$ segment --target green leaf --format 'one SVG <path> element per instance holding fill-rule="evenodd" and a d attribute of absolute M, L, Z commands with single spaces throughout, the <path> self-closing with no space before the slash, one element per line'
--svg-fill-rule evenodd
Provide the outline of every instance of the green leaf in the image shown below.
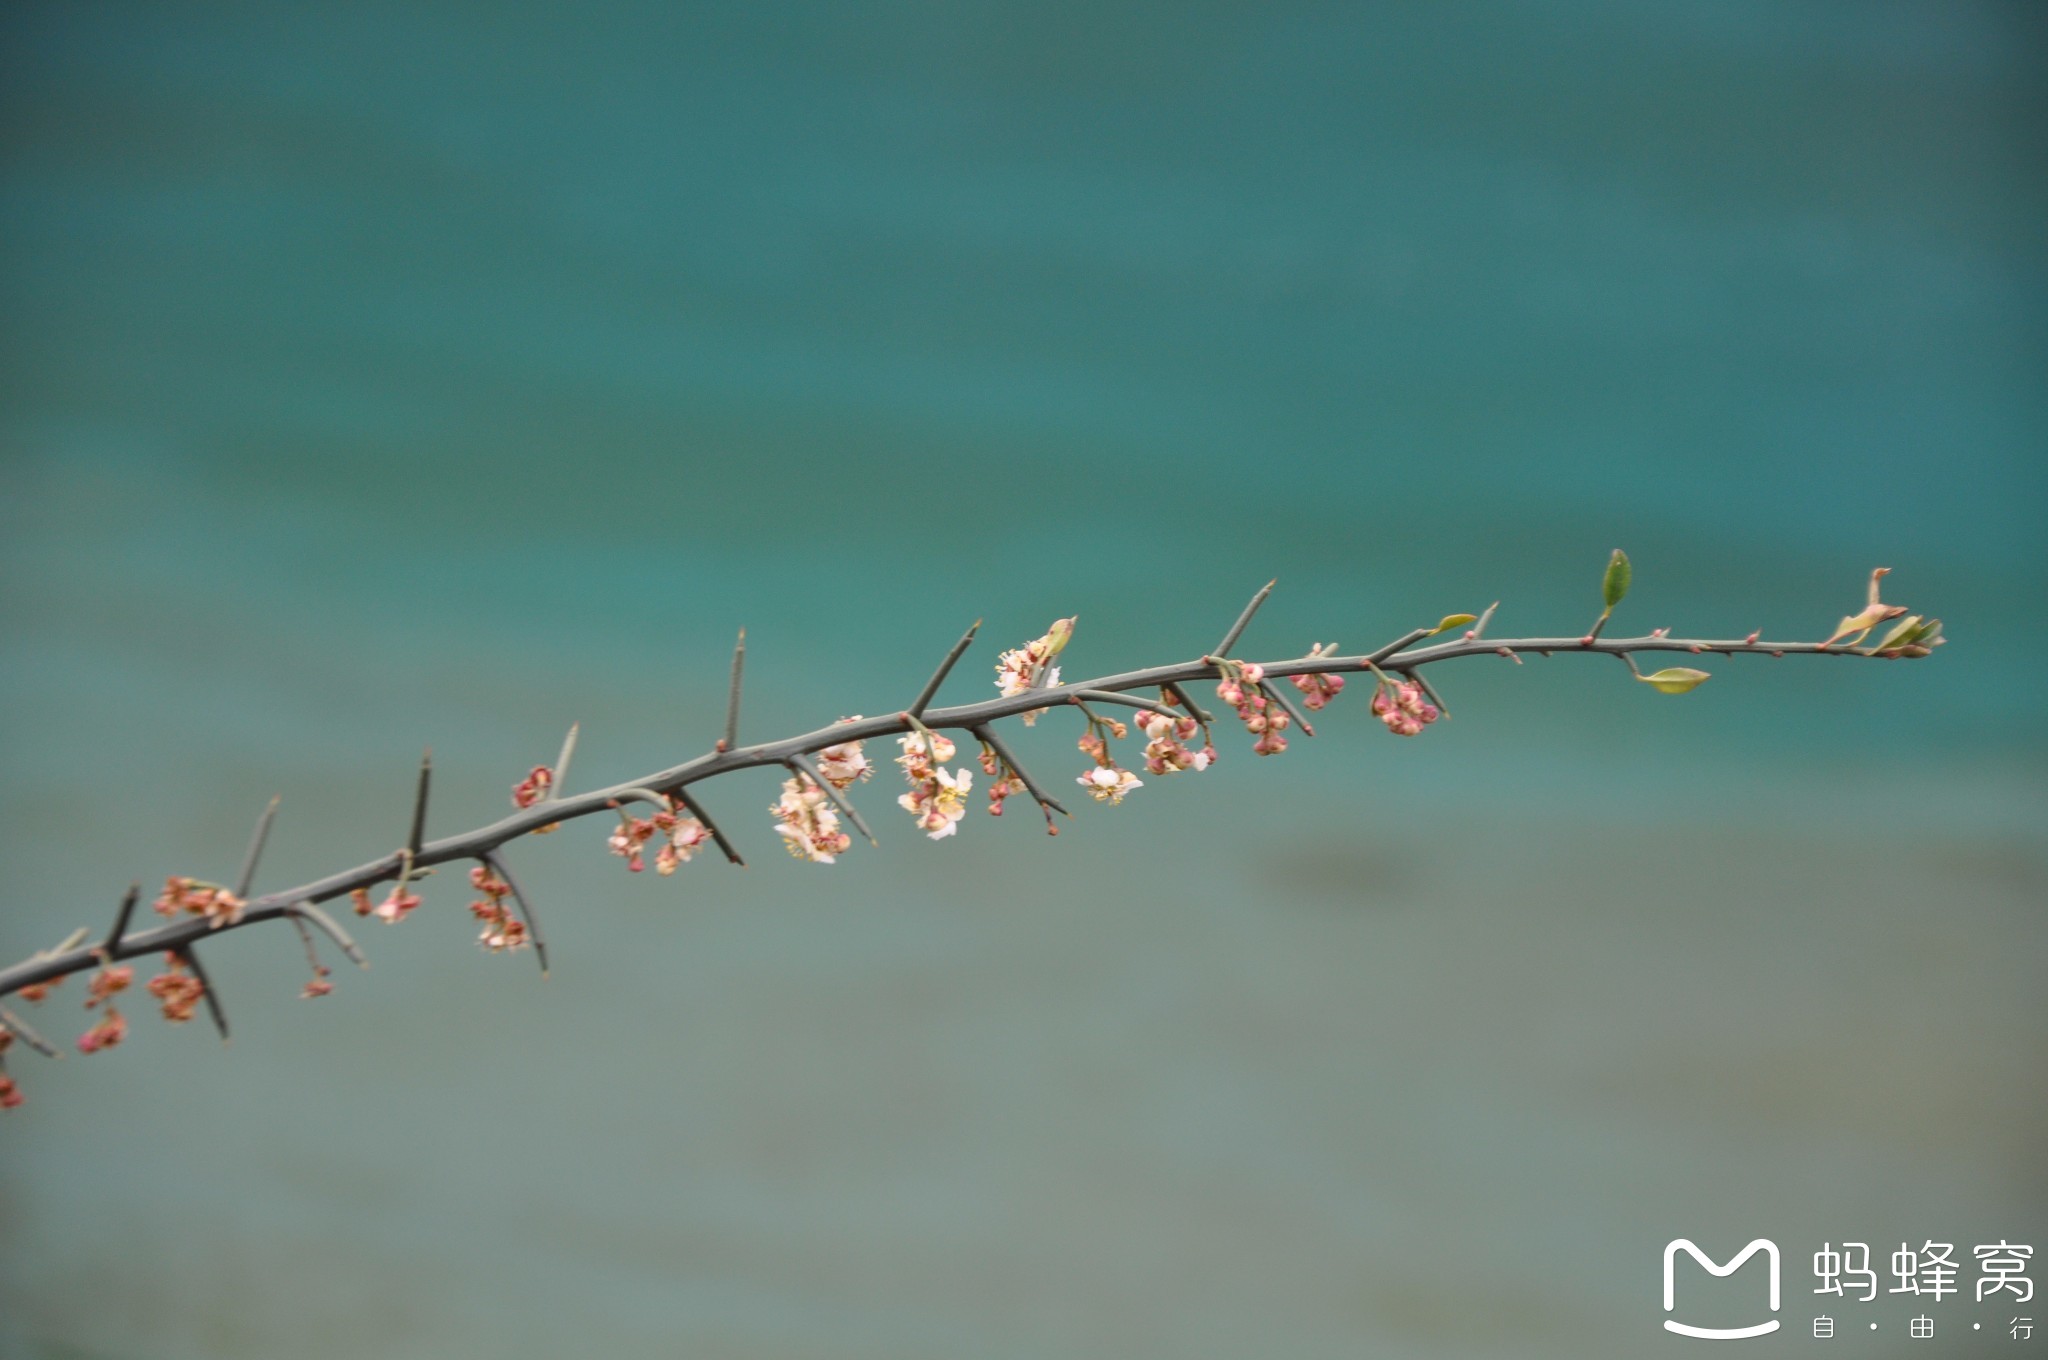
<path fill-rule="evenodd" d="M 1468 613 L 1459 613 L 1445 616 L 1431 631 L 1430 636 L 1442 633 L 1449 630 L 1476 622 L 1476 615 Z"/>
<path fill-rule="evenodd" d="M 1604 574 L 1602 590 L 1604 603 L 1607 609 L 1612 610 L 1625 598 L 1632 580 L 1632 569 L 1629 559 L 1621 549 L 1615 549 Z"/>
<path fill-rule="evenodd" d="M 1873 650 L 1879 653 L 1909 645 L 1917 641 L 1923 620 L 1922 616 L 1908 615 L 1900 620 L 1896 625 Z"/>
<path fill-rule="evenodd" d="M 1684 694 L 1710 678 L 1709 673 L 1692 668 L 1676 667 L 1661 670 L 1649 675 L 1639 675 L 1635 678 L 1652 686 L 1664 694 Z"/>

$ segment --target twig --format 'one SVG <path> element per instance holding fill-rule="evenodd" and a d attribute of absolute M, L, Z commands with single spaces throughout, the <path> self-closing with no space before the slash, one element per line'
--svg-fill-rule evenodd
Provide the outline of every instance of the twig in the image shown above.
<path fill-rule="evenodd" d="M 1183 686 L 1173 683 L 1162 686 L 1163 691 L 1169 694 L 1199 723 L 1206 725 L 1215 722 L 1214 715 L 1203 710 L 1192 698 Z"/>
<path fill-rule="evenodd" d="M 12 1011 L 0 1006 L 0 1025 L 20 1038 L 34 1050 L 47 1057 L 56 1058 L 61 1056 L 60 1051 Z"/>
<path fill-rule="evenodd" d="M 189 945 L 175 952 L 190 969 L 201 985 L 202 995 L 206 1002 L 210 1016 L 224 1044 L 230 1041 L 229 1029 L 222 1005 L 217 995 L 214 985 L 200 961 L 196 949 Z"/>
<path fill-rule="evenodd" d="M 1417 628 L 1385 645 L 1362 659 L 1365 664 L 1356 669 L 1364 669 L 1384 661 L 1391 656 L 1418 641 L 1431 635 L 1433 630 L 1425 628 Z M 1272 667 L 1268 667 L 1269 674 Z"/>
<path fill-rule="evenodd" d="M 548 799 L 559 799 L 563 794 L 567 773 L 576 748 L 581 722 L 574 722 L 568 730 L 553 770 L 548 793 Z"/>
<path fill-rule="evenodd" d="M 1314 729 L 1305 715 L 1282 691 L 1282 687 L 1262 681 L 1259 687 L 1267 697 L 1285 711 L 1306 736 L 1313 738 L 1315 734 Z"/>
<path fill-rule="evenodd" d="M 480 858 L 487 868 L 506 884 L 526 926 L 528 935 L 532 942 L 543 978 L 547 978 L 550 973 L 546 943 L 531 905 L 501 857 L 487 849 Z"/>
<path fill-rule="evenodd" d="M 912 718 L 920 718 L 953 667 L 972 642 L 982 622 L 978 618 L 949 651 L 906 712 Z"/>
<path fill-rule="evenodd" d="M 119 904 L 115 921 L 105 940 L 103 947 L 110 954 L 118 948 L 125 934 L 139 897 L 140 888 L 139 883 L 132 883 Z"/>
<path fill-rule="evenodd" d="M 273 796 L 260 816 L 254 830 L 233 890 L 234 897 L 246 899 L 253 882 L 259 860 L 264 848 L 281 800 L 281 794 Z M 414 850 L 418 849 L 418 833 L 416 829 L 414 839 Z"/>
<path fill-rule="evenodd" d="M 742 868 L 746 867 L 745 861 L 717 824 L 709 815 L 693 795 L 685 788 L 677 788 L 675 795 L 692 816 L 706 827 L 716 843 L 731 863 Z"/>
<path fill-rule="evenodd" d="M 417 861 L 422 849 L 431 777 L 431 748 L 423 754 L 418 778 L 416 797 L 407 844 L 412 858 Z"/>
<path fill-rule="evenodd" d="M 739 630 L 731 664 L 729 695 L 723 735 L 714 748 L 720 752 L 730 751 L 736 748 L 740 709 L 745 652 L 745 628 Z"/>
<path fill-rule="evenodd" d="M 1014 753 L 990 725 L 982 725 L 968 729 L 978 740 L 985 742 L 1008 769 L 1017 776 L 1034 799 L 1047 813 L 1048 827 L 1052 826 L 1049 812 L 1056 811 L 1063 816 L 1072 817 L 1067 809 L 1047 793 L 1018 761 Z"/>
<path fill-rule="evenodd" d="M 1210 654 L 1219 657 L 1228 656 L 1231 648 L 1237 643 L 1254 615 L 1278 583 L 1276 579 L 1270 581 L 1251 598 L 1234 623 Z"/>
<path fill-rule="evenodd" d="M 317 979 L 327 971 L 319 956 L 315 942 L 310 931 L 299 914 L 291 912 L 288 917 L 300 939 L 310 967 Z"/>
<path fill-rule="evenodd" d="M 1413 679 L 1435 705 L 1447 721 L 1451 716 L 1448 706 L 1427 678 L 1419 673 L 1402 672 Z"/>
<path fill-rule="evenodd" d="M 1116 704 L 1153 712 L 1172 717 L 1182 716 L 1177 711 L 1163 703 L 1133 695 L 1096 689 L 1076 689 L 1069 691 L 1069 702 L 1086 709 L 1083 699 L 1103 703 Z"/>
<path fill-rule="evenodd" d="M 861 833 L 873 846 L 879 843 L 858 812 L 839 790 L 821 776 L 812 761 L 805 754 L 796 754 L 785 762 L 788 767 L 820 788 L 834 805 Z"/>
<path fill-rule="evenodd" d="M 302 921 L 310 921 L 324 932 L 358 968 L 367 969 L 369 964 L 365 955 L 342 927 L 318 907 L 309 902 L 295 902 L 281 908 L 281 913 L 293 919 L 296 925 Z"/>

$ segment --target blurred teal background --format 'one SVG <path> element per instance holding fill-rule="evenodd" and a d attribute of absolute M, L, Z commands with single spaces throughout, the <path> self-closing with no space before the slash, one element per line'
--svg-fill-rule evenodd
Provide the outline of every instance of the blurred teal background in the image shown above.
<path fill-rule="evenodd" d="M 417 752 L 435 748 L 437 835 L 497 817 L 510 784 L 582 720 L 579 785 L 680 760 L 716 734 L 732 631 L 752 640 L 745 731 L 757 739 L 902 705 L 967 620 L 989 621 L 948 695 L 986 694 L 995 652 L 1078 610 L 1075 676 L 1196 654 L 1277 574 L 1247 650 L 1285 656 L 1334 637 L 1350 650 L 1499 597 L 1498 634 L 1580 632 L 1612 546 L 1638 565 L 1618 627 L 1819 638 L 1887 564 L 1892 598 L 1945 618 L 1952 644 L 1926 665 L 1725 659 L 1697 694 L 1664 699 L 1588 658 L 1440 670 L 1456 719 L 1397 742 L 1348 695 L 1294 751 L 1148 787 L 1048 842 L 1024 807 L 935 846 L 909 829 L 884 775 L 861 798 L 884 843 L 817 870 L 776 851 L 765 774 L 705 789 L 754 862 L 631 877 L 588 822 L 512 850 L 552 935 L 557 973 L 480 953 L 449 879 L 404 928 L 361 931 L 375 966 L 308 1004 L 289 932 L 246 931 L 208 953 L 238 1036 L 164 1027 L 142 997 L 129 1043 L 106 1057 L 11 1064 L 32 1102 L 0 1124 L 0 1353 L 41 1357 L 1633 1356 L 1694 1345 L 1660 1333 L 1660 1249 L 1687 1235 L 1721 1258 L 1760 1234 L 1786 1249 L 1786 1330 L 1759 1353 L 1805 1346 L 1821 1243 L 2048 1237 L 2044 569 L 2044 24 L 2024 5 L 940 6 L 21 5 L 0 18 L 1 952 L 10 960 L 106 918 L 130 878 L 231 874 L 262 800 L 285 794 L 263 887 L 361 862 L 398 842 Z M 1907 1352 L 1904 1299 L 1835 1307 L 1863 1356 Z M 1945 1355 L 2010 1346 L 2000 1306 L 1939 1306 Z M 1049 780 L 1081 768 L 1058 715 L 1019 740 Z M 64 1037 L 83 1027 L 76 982 L 36 1012 Z"/>

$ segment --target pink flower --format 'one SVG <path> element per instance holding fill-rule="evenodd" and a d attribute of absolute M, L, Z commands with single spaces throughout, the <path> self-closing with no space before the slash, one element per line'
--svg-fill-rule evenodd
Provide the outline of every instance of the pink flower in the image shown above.
<path fill-rule="evenodd" d="M 1192 717 L 1177 717 L 1154 713 L 1147 713 L 1136 721 L 1149 740 L 1144 752 L 1147 771 L 1156 776 L 1172 774 L 1187 770 L 1201 771 L 1207 768 L 1214 748 L 1197 751 L 1190 750 L 1186 743 L 1194 738 L 1200 730 L 1200 724 Z"/>
<path fill-rule="evenodd" d="M 644 848 L 658 833 L 670 839 L 678 824 L 672 796 L 664 795 L 668 804 L 650 817 L 640 818 L 629 816 L 615 801 L 612 805 L 618 812 L 620 823 L 607 839 L 607 846 L 610 852 L 626 859 L 630 872 L 641 872 L 645 869 Z M 676 863 L 687 857 L 674 850 L 672 840 L 664 849 L 660 858 L 667 866 L 657 869 L 665 875 L 673 872 Z"/>
<path fill-rule="evenodd" d="M 388 897 L 375 906 L 369 913 L 388 924 L 395 924 L 404 920 L 423 900 L 418 894 L 409 892 L 395 885 Z"/>
<path fill-rule="evenodd" d="M 127 1023 L 119 1011 L 110 1005 L 101 1021 L 79 1037 L 77 1044 L 79 1051 L 88 1054 L 116 1046 L 126 1037 Z"/>
<path fill-rule="evenodd" d="M 166 881 L 164 889 L 152 905 L 154 910 L 165 916 L 174 916 L 182 912 L 206 917 L 213 929 L 239 922 L 246 904 L 227 888 L 193 879 L 172 875 Z"/>
<path fill-rule="evenodd" d="M 778 817 L 777 833 L 784 837 L 785 846 L 793 857 L 821 864 L 834 864 L 837 855 L 850 847 L 851 837 L 839 830 L 839 819 L 823 789 L 807 777 L 793 776 L 783 782 L 781 796 L 771 809 Z"/>
<path fill-rule="evenodd" d="M 1420 685 L 1412 680 L 1395 681 L 1381 676 L 1378 689 L 1371 702 L 1370 708 L 1383 722 L 1389 730 L 1397 735 L 1410 736 L 1419 734 L 1425 726 L 1437 720 L 1441 711 L 1429 701 Z"/>
<path fill-rule="evenodd" d="M 664 876 L 671 875 L 680 864 L 689 861 L 711 838 L 707 827 L 694 817 L 679 817 L 674 819 L 668 838 L 657 852 L 656 871 Z"/>
<path fill-rule="evenodd" d="M 167 971 L 151 979 L 146 989 L 159 1000 L 164 1020 L 173 1023 L 182 1023 L 190 1020 L 205 990 L 198 978 L 187 971 L 178 955 L 166 954 Z"/>
<path fill-rule="evenodd" d="M 1331 673 L 1311 673 L 1291 676 L 1291 683 L 1302 693 L 1304 705 L 1312 711 L 1319 711 L 1345 687 L 1345 680 L 1342 675 Z M 1323 644 L 1317 643 L 1311 648 L 1310 657 L 1324 657 L 1334 652 L 1336 644 L 1330 644 L 1327 651 Z"/>
<path fill-rule="evenodd" d="M 971 787 L 973 775 L 968 770 L 948 771 L 942 764 L 956 755 L 956 746 L 948 737 L 919 726 L 899 739 L 902 754 L 897 759 L 911 785 L 910 791 L 898 797 L 898 804 L 913 815 L 920 829 L 935 840 L 954 835 L 965 812 L 965 798 Z"/>
<path fill-rule="evenodd" d="M 548 796 L 554 781 L 554 773 L 548 766 L 534 766 L 528 776 L 513 787 L 511 800 L 517 808 L 524 809 L 529 808 L 545 800 Z"/>
<path fill-rule="evenodd" d="M 1287 749 L 1287 741 L 1280 734 L 1292 723 L 1284 707 L 1270 701 L 1261 688 L 1265 673 L 1260 664 L 1223 659 L 1218 662 L 1224 673 L 1217 689 L 1219 698 L 1232 705 L 1247 731 L 1259 738 L 1252 749 L 1259 755 L 1277 754 Z"/>
<path fill-rule="evenodd" d="M 1059 667 L 1052 662 L 1071 638 L 1076 618 L 1069 617 L 1055 621 L 1044 635 L 1020 648 L 1002 652 L 996 666 L 999 691 L 1003 697 L 1011 697 L 1034 689 L 1056 687 L 1060 682 Z M 1022 714 L 1026 726 L 1034 724 L 1042 709 L 1035 709 Z"/>
<path fill-rule="evenodd" d="M 85 1009 L 92 1009 L 111 996 L 127 988 L 133 981 L 133 968 L 128 966 L 109 966 L 103 963 L 102 967 L 94 976 L 89 985 L 88 998 L 85 1003 Z"/>
<path fill-rule="evenodd" d="M 1128 771 L 1111 766 L 1098 766 L 1077 778 L 1077 782 L 1098 802 L 1120 803 L 1127 793 L 1142 786 L 1142 782 Z"/>
<path fill-rule="evenodd" d="M 868 780 L 873 775 L 873 767 L 863 752 L 863 743 L 858 741 L 837 744 L 821 749 L 816 754 L 816 764 L 821 778 L 836 789 L 844 790 L 853 783 Z M 860 714 L 838 720 L 843 724 L 860 721 Z"/>
<path fill-rule="evenodd" d="M 514 913 L 510 905 L 511 884 L 482 864 L 471 867 L 470 876 L 472 887 L 482 896 L 468 905 L 472 916 L 483 925 L 478 942 L 493 953 L 525 947 L 529 943 L 526 926 Z"/>

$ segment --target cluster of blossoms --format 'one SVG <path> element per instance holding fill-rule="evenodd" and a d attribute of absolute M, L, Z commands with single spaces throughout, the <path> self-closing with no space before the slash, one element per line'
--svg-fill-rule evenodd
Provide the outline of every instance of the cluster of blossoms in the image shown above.
<path fill-rule="evenodd" d="M 19 991 L 19 995 L 26 1001 L 33 1003 L 39 1003 L 66 980 L 63 976 L 45 982 L 23 986 Z"/>
<path fill-rule="evenodd" d="M 153 904 L 153 910 L 167 917 L 176 916 L 182 912 L 205 917 L 213 929 L 240 921 L 246 904 L 230 890 L 222 886 L 179 876 L 167 877 L 163 890 Z"/>
<path fill-rule="evenodd" d="M 510 883 L 497 875 L 485 864 L 472 866 L 469 877 L 472 887 L 482 896 L 469 904 L 471 913 L 483 926 L 479 939 L 482 946 L 493 953 L 525 947 L 530 943 L 526 926 L 508 905 L 512 892 Z"/>
<path fill-rule="evenodd" d="M 528 776 L 513 787 L 512 798 L 514 805 L 522 810 L 534 806 L 549 797 L 554 783 L 554 774 L 550 766 L 534 766 Z"/>
<path fill-rule="evenodd" d="M 165 955 L 166 971 L 150 980 L 146 988 L 158 999 L 164 1021 L 182 1024 L 192 1019 L 199 1001 L 204 997 L 205 986 L 199 978 L 187 969 L 182 958 L 173 952 Z"/>
<path fill-rule="evenodd" d="M 1290 681 L 1302 695 L 1304 706 L 1313 711 L 1319 711 L 1345 687 L 1346 681 L 1342 675 L 1333 673 L 1309 673 L 1292 676 Z M 1318 643 L 1312 646 L 1309 655 L 1316 658 L 1323 658 L 1335 653 L 1336 643 L 1326 645 Z"/>
<path fill-rule="evenodd" d="M 815 763 L 820 777 L 834 788 L 843 791 L 856 782 L 864 782 L 873 776 L 873 766 L 864 753 L 862 741 L 850 741 L 826 747 L 816 752 Z M 856 714 L 839 720 L 842 725 L 860 721 L 861 715 Z"/>
<path fill-rule="evenodd" d="M 1371 702 L 1371 709 L 1394 735 L 1415 736 L 1441 716 L 1440 709 L 1429 698 L 1422 685 L 1414 679 L 1395 680 L 1377 672 L 1378 686 Z"/>
<path fill-rule="evenodd" d="M 775 831 L 785 839 L 785 847 L 793 857 L 821 864 L 830 864 L 851 845 L 851 837 L 840 831 L 839 817 L 823 787 L 802 774 L 783 780 L 780 797 L 770 810 L 779 818 Z"/>
<path fill-rule="evenodd" d="M 511 800 L 516 809 L 526 810 L 551 799 L 567 767 L 567 760 L 573 749 L 576 728 L 572 726 L 569 742 L 565 744 L 559 768 L 540 765 L 533 766 L 527 776 L 512 787 Z M 560 829 L 561 823 L 555 822 L 535 828 L 532 834 L 548 834 Z"/>
<path fill-rule="evenodd" d="M 1070 617 L 1055 621 L 1044 635 L 1020 648 L 1002 652 L 996 666 L 998 688 L 1003 697 L 1011 697 L 1035 689 L 1053 687 L 1060 683 L 1059 667 L 1052 662 L 1071 639 L 1076 618 Z M 1045 709 L 1027 711 L 1021 716 L 1026 725 L 1032 725 Z"/>
<path fill-rule="evenodd" d="M 955 745 L 949 738 L 929 730 L 913 718 L 913 730 L 900 738 L 901 755 L 897 759 L 910 784 L 910 791 L 898 797 L 898 804 L 913 815 L 918 827 L 936 841 L 954 835 L 965 812 L 965 800 L 972 783 L 972 773 L 966 770 L 948 771 L 943 765 L 957 754 Z"/>
<path fill-rule="evenodd" d="M 1095 801 L 1119 804 L 1127 793 L 1142 786 L 1142 781 L 1116 764 L 1108 746 L 1109 739 L 1121 740 L 1128 735 L 1128 728 L 1122 721 L 1101 718 L 1083 706 L 1088 728 L 1077 742 L 1078 747 L 1093 758 L 1095 765 L 1076 780 Z"/>
<path fill-rule="evenodd" d="M 102 1019 L 77 1040 L 78 1051 L 88 1054 L 118 1045 L 127 1033 L 127 1021 L 112 1003 L 111 998 L 131 985 L 134 977 L 133 968 L 123 965 L 113 965 L 105 953 L 100 952 L 101 966 L 90 981 L 85 1008 L 91 1010 L 105 1006 Z"/>
<path fill-rule="evenodd" d="M 368 888 L 353 889 L 350 896 L 355 913 L 360 916 L 374 916 L 387 924 L 396 924 L 402 921 L 423 902 L 421 896 L 408 890 L 409 866 L 407 871 L 401 875 L 383 901 L 373 904 Z"/>
<path fill-rule="evenodd" d="M 101 1020 L 78 1038 L 76 1045 L 80 1052 L 88 1054 L 117 1046 L 126 1035 L 128 1027 L 125 1017 L 115 1008 L 110 1005 Z"/>
<path fill-rule="evenodd" d="M 616 804 L 621 823 L 608 838 L 607 845 L 611 853 L 625 858 L 632 873 L 645 869 L 644 848 L 658 836 L 662 839 L 656 857 L 657 872 L 664 876 L 672 875 L 680 864 L 688 861 L 711 839 L 709 829 L 697 818 L 677 814 L 675 801 L 671 797 L 668 806 L 645 818 L 632 817 Z"/>
<path fill-rule="evenodd" d="M 1218 658 L 1217 663 L 1224 673 L 1216 689 L 1219 699 L 1233 707 L 1248 731 L 1256 736 L 1253 750 L 1262 756 L 1283 753 L 1289 746 L 1283 732 L 1292 722 L 1284 707 L 1270 700 L 1264 689 L 1264 668 L 1257 663 Z"/>
<path fill-rule="evenodd" d="M 976 761 L 991 781 L 988 788 L 988 812 L 993 816 L 1001 816 L 1008 798 L 1027 790 L 1020 775 L 1005 762 L 987 742 L 983 741 Z M 1048 813 L 1048 824 L 1052 834 L 1057 834 L 1057 828 L 1052 825 Z"/>
<path fill-rule="evenodd" d="M 1217 752 L 1200 723 L 1193 717 L 1146 712 L 1136 722 L 1149 741 L 1144 752 L 1146 768 L 1152 775 L 1161 776 L 1188 770 L 1203 771 L 1216 760 Z M 1204 745 L 1197 750 L 1187 746 L 1200 733 L 1204 739 Z"/>

